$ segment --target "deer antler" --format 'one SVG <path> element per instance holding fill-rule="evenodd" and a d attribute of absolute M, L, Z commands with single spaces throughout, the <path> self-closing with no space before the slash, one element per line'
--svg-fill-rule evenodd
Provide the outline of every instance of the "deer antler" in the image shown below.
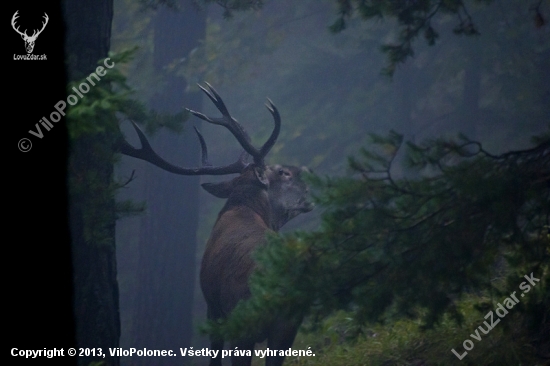
<path fill-rule="evenodd" d="M 18 9 L 14 14 L 11 21 L 12 28 L 19 34 L 26 39 L 31 40 L 35 40 L 38 36 L 45 28 L 48 23 L 49 19 L 49 18 L 45 12 L 44 16 L 45 20 L 42 24 L 42 29 L 38 30 L 34 30 L 32 35 L 30 36 L 29 37 L 26 33 L 26 29 L 25 32 L 23 32 L 19 31 L 18 27 L 16 27 L 16 20 L 19 16 L 18 13 Z"/>
<path fill-rule="evenodd" d="M 186 168 L 171 164 L 159 156 L 152 148 L 143 131 L 139 128 L 135 122 L 130 121 L 139 137 L 142 147 L 139 149 L 135 148 L 122 138 L 117 142 L 116 146 L 121 154 L 147 161 L 166 171 L 181 175 L 223 175 L 241 173 L 248 164 L 245 161 L 246 155 L 242 154 L 236 162 L 225 166 L 213 167 L 208 161 L 208 156 L 207 147 L 203 137 L 197 129 L 195 128 L 201 147 L 202 163 L 202 167 L 192 168 Z"/>
<path fill-rule="evenodd" d="M 19 34 L 23 37 L 28 37 L 27 33 L 26 35 L 26 29 L 24 33 L 20 31 L 19 30 L 17 26 L 17 29 L 15 23 L 17 18 L 19 17 L 18 13 L 18 9 L 14 14 L 11 21 L 12 28 Z"/>
<path fill-rule="evenodd" d="M 227 128 L 239 142 L 246 152 L 253 156 L 255 164 L 263 166 L 264 162 L 263 160 L 269 151 L 273 146 L 279 134 L 281 121 L 279 112 L 269 98 L 266 106 L 274 118 L 274 122 L 275 126 L 269 138 L 260 149 L 256 149 L 251 143 L 251 139 L 244 129 L 229 113 L 222 99 L 213 87 L 209 83 L 205 82 L 209 89 L 208 90 L 199 84 L 198 85 L 214 104 L 222 114 L 222 118 L 215 118 L 209 117 L 199 112 L 187 109 L 191 113 L 200 118 L 210 123 L 223 126 Z"/>
<path fill-rule="evenodd" d="M 42 29 L 38 30 L 40 31 L 34 30 L 33 35 L 28 38 L 35 39 L 36 39 L 40 33 L 44 30 L 47 24 L 48 24 L 49 18 L 46 13 L 45 14 L 43 17 L 45 18 L 45 22 L 42 23 Z"/>
<path fill-rule="evenodd" d="M 279 113 L 273 103 L 268 99 L 266 106 L 272 115 L 274 119 L 275 126 L 269 138 L 260 149 L 256 149 L 251 143 L 251 139 L 244 129 L 229 113 L 222 99 L 210 84 L 206 83 L 209 89 L 199 86 L 212 101 L 221 113 L 223 117 L 219 118 L 211 118 L 199 112 L 187 109 L 191 113 L 207 122 L 226 127 L 236 138 L 245 150 L 236 162 L 225 166 L 213 167 L 208 160 L 208 156 L 207 147 L 203 137 L 195 127 L 195 131 L 198 137 L 201 146 L 202 166 L 195 168 L 186 168 L 174 165 L 166 161 L 157 154 L 152 148 L 145 135 L 137 125 L 132 120 L 131 122 L 141 142 L 141 148 L 137 149 L 122 138 L 116 143 L 117 150 L 123 154 L 147 161 L 159 167 L 164 170 L 177 174 L 184 175 L 224 175 L 229 174 L 240 173 L 249 165 L 246 161 L 247 153 L 254 157 L 255 165 L 264 166 L 264 159 L 267 154 L 274 144 L 279 134 L 281 121 Z"/>

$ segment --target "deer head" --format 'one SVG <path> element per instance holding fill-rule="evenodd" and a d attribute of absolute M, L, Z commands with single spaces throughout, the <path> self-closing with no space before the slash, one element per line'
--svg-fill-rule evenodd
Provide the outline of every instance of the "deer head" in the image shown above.
<path fill-rule="evenodd" d="M 19 27 L 16 27 L 15 23 L 18 16 L 18 11 L 16 11 L 12 17 L 11 24 L 14 30 L 19 34 L 20 34 L 25 43 L 25 48 L 27 53 L 32 53 L 34 48 L 35 42 L 40 33 L 43 31 L 47 24 L 49 19 L 46 13 L 44 15 L 45 20 L 42 24 L 42 29 L 38 30 L 34 30 L 31 36 L 26 35 L 26 30 L 23 32 L 19 31 Z"/>

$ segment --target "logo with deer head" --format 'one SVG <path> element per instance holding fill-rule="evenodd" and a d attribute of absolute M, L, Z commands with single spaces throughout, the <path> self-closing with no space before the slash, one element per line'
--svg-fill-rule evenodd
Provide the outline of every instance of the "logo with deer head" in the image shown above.
<path fill-rule="evenodd" d="M 14 30 L 19 34 L 20 34 L 25 43 L 25 48 L 27 53 L 32 53 L 33 51 L 36 39 L 45 28 L 47 24 L 49 19 L 45 12 L 44 15 L 45 20 L 42 24 L 42 29 L 38 30 L 34 30 L 31 36 L 27 35 L 27 29 L 23 32 L 19 31 L 19 27 L 16 27 L 16 20 L 19 16 L 17 10 L 12 17 L 11 24 Z"/>

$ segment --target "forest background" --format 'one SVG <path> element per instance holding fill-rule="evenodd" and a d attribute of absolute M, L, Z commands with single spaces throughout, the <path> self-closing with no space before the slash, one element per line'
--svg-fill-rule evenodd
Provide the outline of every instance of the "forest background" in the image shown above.
<path fill-rule="evenodd" d="M 240 150 L 226 131 L 188 119 L 183 107 L 217 113 L 194 85 L 207 80 L 216 88 L 231 111 L 247 129 L 255 142 L 264 140 L 272 128 L 262 104 L 268 96 L 277 106 L 283 118 L 282 131 L 268 161 L 307 166 L 315 171 L 319 209 L 298 218 L 285 227 L 287 242 L 313 243 L 311 237 L 291 234 L 295 229 L 325 235 L 335 227 L 325 224 L 352 204 L 347 200 L 361 198 L 347 180 L 370 184 L 369 161 L 384 165 L 391 156 L 393 177 L 400 183 L 418 180 L 421 190 L 424 177 L 438 176 L 440 157 L 423 154 L 422 147 L 444 147 L 458 159 L 469 158 L 473 150 L 460 150 L 460 134 L 484 144 L 477 154 L 487 172 L 505 171 L 480 187 L 470 175 L 455 187 L 474 186 L 478 196 L 509 203 L 512 192 L 527 187 L 529 194 L 508 213 L 516 224 L 525 218 L 524 203 L 532 211 L 519 236 L 510 236 L 504 224 L 496 245 L 485 251 L 484 241 L 471 241 L 462 259 L 483 264 L 484 282 L 474 269 L 451 297 L 453 306 L 420 306 L 409 311 L 397 305 L 387 315 L 387 298 L 373 296 L 382 303 L 361 303 L 361 288 L 342 297 L 342 303 L 317 306 L 290 298 L 290 303 L 312 316 L 304 326 L 317 332 L 300 334 L 296 348 L 311 345 L 320 350 L 318 358 L 291 362 L 323 362 L 327 364 L 363 364 L 365 357 L 375 364 L 390 362 L 405 364 L 457 362 L 449 346 L 459 346 L 488 310 L 531 269 L 544 279 L 525 307 L 518 307 L 513 323 L 522 325 L 516 333 L 511 324 L 493 333 L 469 355 L 466 362 L 510 364 L 523 360 L 538 362 L 548 355 L 548 290 L 548 212 L 548 141 L 550 44 L 546 2 L 440 1 L 373 2 L 372 8 L 359 1 L 239 1 L 195 2 L 117 0 L 90 2 L 80 6 L 68 0 L 63 8 L 67 26 L 66 50 L 69 82 L 78 83 L 101 58 L 110 56 L 118 66 L 88 98 L 68 113 L 67 124 L 71 147 L 68 177 L 75 293 L 76 335 L 80 345 L 133 347 L 164 348 L 207 344 L 198 330 L 204 319 L 204 306 L 196 281 L 203 248 L 222 203 L 201 191 L 198 184 L 208 178 L 175 177 L 152 166 L 117 154 L 121 131 L 132 145 L 140 146 L 127 118 L 135 120 L 147 130 L 156 151 L 168 160 L 184 165 L 197 165 L 199 148 L 191 127 L 194 123 L 203 132 L 215 165 L 231 162 Z M 266 253 L 273 263 L 288 263 L 290 252 Z M 511 169 L 528 173 L 521 182 L 493 179 L 513 176 Z M 78 40 L 91 34 L 100 40 L 95 48 Z M 384 310 L 374 315 L 355 311 L 369 307 Z M 140 364 L 146 360 L 121 358 L 122 364 Z M 462 313 L 462 326 L 445 315 L 454 315 Z M 534 170 L 523 170 L 525 161 L 536 161 Z M 381 156 L 365 153 L 379 144 Z M 323 299 L 322 294 L 303 292 L 310 299 Z M 423 267 L 428 278 L 440 269 Z M 411 289 L 426 288 L 426 283 L 410 283 Z M 413 144 L 409 155 L 403 140 Z M 423 331 L 426 322 L 436 330 Z M 358 238 L 373 232 L 358 231 Z M 345 189 L 330 191 L 336 184 Z"/>
<path fill-rule="evenodd" d="M 272 129 L 268 116 L 262 105 L 267 97 L 274 101 L 283 116 L 283 128 L 279 139 L 269 157 L 269 161 L 308 166 L 319 176 L 337 177 L 349 174 L 348 156 L 357 156 L 362 147 L 372 146 L 371 133 L 386 136 L 393 129 L 407 141 L 420 144 L 434 138 L 456 138 L 460 132 L 469 139 L 482 142 L 485 149 L 495 155 L 532 146 L 530 138 L 548 129 L 548 87 L 545 82 L 548 75 L 544 60 L 548 52 L 548 29 L 541 22 L 544 5 L 540 3 L 497 2 L 448 3 L 449 9 L 437 9 L 434 3 L 421 26 L 407 24 L 406 9 L 410 2 L 398 2 L 403 7 L 382 5 L 378 15 L 374 5 L 371 14 L 361 13 L 360 2 L 344 2 L 338 6 L 332 1 L 275 1 L 262 3 L 245 2 L 223 2 L 229 9 L 214 5 L 201 9 L 207 12 L 204 38 L 190 53 L 166 66 L 168 76 L 185 78 L 187 92 L 197 92 L 196 84 L 206 80 L 217 89 L 232 112 L 252 135 L 254 141 L 264 141 Z M 140 45 L 135 60 L 128 71 L 129 81 L 143 100 L 152 99 L 162 82 L 150 69 L 154 51 L 152 19 L 130 2 L 115 2 L 124 16 L 114 17 L 113 48 L 122 50 L 132 44 Z M 156 271 L 171 254 L 169 249 L 162 257 L 157 249 L 140 254 L 157 264 L 145 264 L 133 248 L 143 230 L 143 219 L 137 218 L 121 222 L 118 243 L 119 265 Z M 204 245 L 223 202 L 201 191 L 194 267 L 198 268 Z M 216 164 L 230 163 L 239 153 L 239 148 L 224 130 L 203 123 L 201 128 Z M 127 323 L 130 330 L 136 320 L 136 299 L 131 295 L 136 279 L 130 273 L 120 291 L 128 291 L 127 301 L 121 302 L 121 308 L 133 321 Z M 312 230 L 318 227 L 323 208 L 310 215 L 301 215 L 283 230 Z M 205 345 L 197 337 L 196 329 L 204 317 L 204 304 L 200 293 L 196 291 L 193 306 L 193 326 L 196 345 Z M 406 152 L 401 148 L 391 171 L 398 177 L 416 175 L 404 167 Z M 216 115 L 215 108 L 207 100 L 202 106 L 207 115 Z M 128 176 L 138 163 L 131 161 L 120 171 Z M 157 313 L 162 313 L 162 300 L 148 301 Z M 168 223 L 161 219 L 157 231 L 165 231 Z M 135 344 L 123 332 L 122 343 Z M 156 176 L 167 174 L 145 166 Z M 168 280 L 159 278 L 156 286 L 163 287 Z M 196 118 L 184 127 L 184 135 L 192 123 L 197 124 Z M 333 332 L 355 333 L 357 329 L 348 329 Z M 161 151 L 164 146 L 160 143 L 155 146 Z M 138 190 L 139 182 L 130 189 Z M 386 149 L 393 149 L 386 140 Z M 338 325 L 325 326 L 334 330 Z M 202 183 L 213 178 L 201 178 Z"/>

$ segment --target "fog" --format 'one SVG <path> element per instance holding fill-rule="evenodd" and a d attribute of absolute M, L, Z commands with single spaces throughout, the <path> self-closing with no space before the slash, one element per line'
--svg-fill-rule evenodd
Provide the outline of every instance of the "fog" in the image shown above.
<path fill-rule="evenodd" d="M 390 63 L 379 47 L 396 39 L 398 25 L 390 19 L 363 20 L 355 15 L 342 32 L 333 35 L 328 28 L 336 19 L 335 1 L 307 1 L 275 0 L 266 2 L 261 10 L 236 12 L 227 20 L 215 3 L 198 10 L 185 3 L 180 11 L 207 20 L 203 33 L 188 36 L 199 39 L 184 53 L 170 48 L 179 46 L 171 37 L 158 38 L 158 32 L 169 32 L 172 37 L 181 37 L 183 24 L 174 22 L 161 28 L 155 22 L 156 12 L 122 0 L 116 0 L 112 34 L 112 50 L 116 52 L 137 44 L 139 48 L 133 61 L 126 67 L 129 84 L 135 88 L 137 97 L 152 107 L 176 78 L 185 81 L 175 92 L 198 95 L 199 102 L 187 102 L 184 95 L 173 96 L 180 109 L 190 107 L 210 116 L 220 116 L 213 103 L 201 93 L 195 84 L 208 82 L 218 91 L 230 112 L 247 130 L 255 146 L 262 145 L 273 129 L 272 117 L 263 105 L 269 97 L 280 111 L 282 122 L 280 137 L 266 159 L 267 163 L 305 166 L 322 176 L 341 176 L 348 172 L 347 159 L 369 144 L 369 133 L 386 134 L 392 129 L 404 135 L 405 140 L 419 143 L 427 139 L 443 136 L 451 138 L 461 133 L 481 143 L 494 154 L 531 146 L 531 137 L 547 130 L 550 117 L 550 34 L 548 26 L 538 28 L 533 23 L 531 10 L 521 1 L 500 2 L 487 6 L 473 4 L 469 9 L 480 36 L 455 35 L 457 17 L 443 14 L 431 21 L 440 36 L 432 47 L 421 36 L 413 41 L 414 55 L 398 65 L 392 78 L 381 71 Z M 120 292 L 121 347 L 165 348 L 208 345 L 198 329 L 205 319 L 205 305 L 198 284 L 198 270 L 206 242 L 224 200 L 212 196 L 188 182 L 196 178 L 172 175 L 138 160 L 124 157 L 116 168 L 116 175 L 122 179 L 135 170 L 137 178 L 118 193 L 120 199 L 146 200 L 147 210 L 140 216 L 118 220 L 117 225 L 117 255 Z M 210 161 L 214 165 L 226 165 L 236 160 L 242 149 L 234 137 L 223 127 L 205 123 L 192 115 L 186 122 L 181 136 L 165 130 L 151 140 L 154 150 L 173 164 L 199 165 L 199 148 L 192 126 L 199 126 L 207 143 Z M 283 231 L 316 229 L 322 210 L 318 209 L 290 221 Z M 161 65 L 155 65 L 162 42 L 172 42 Z M 122 125 L 128 141 L 138 147 L 138 139 L 129 124 Z M 182 190 L 199 191 L 196 204 L 188 204 Z M 183 222 L 197 221 L 196 239 L 187 233 Z M 123 358 L 122 365 L 147 364 L 148 360 Z M 200 183 L 229 179 L 225 177 L 200 176 Z M 158 359 L 159 364 L 178 364 L 179 360 Z M 159 215 L 158 222 L 147 226 L 143 221 Z M 404 168 L 396 165 L 396 174 L 408 174 Z M 192 150 L 197 151 L 190 160 L 184 157 Z M 182 302 L 192 300 L 193 307 L 183 306 Z M 178 270 L 182 265 L 190 271 Z"/>

